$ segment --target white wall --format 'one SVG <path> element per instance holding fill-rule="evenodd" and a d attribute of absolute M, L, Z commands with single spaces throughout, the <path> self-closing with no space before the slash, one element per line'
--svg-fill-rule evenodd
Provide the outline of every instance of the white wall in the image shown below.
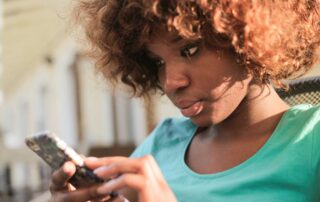
<path fill-rule="evenodd" d="M 155 99 L 155 116 L 156 122 L 158 122 L 168 117 L 181 117 L 182 115 L 178 109 L 172 103 L 167 97 L 168 96 L 162 95 L 164 96 L 157 95 Z"/>
<path fill-rule="evenodd" d="M 123 145 L 128 144 L 136 144 L 136 145 L 140 144 L 147 135 L 147 130 L 146 109 L 145 104 L 143 100 L 138 98 L 132 98 L 127 94 L 119 89 L 116 89 L 115 93 L 116 121 L 116 125 L 118 134 L 118 138 L 119 144 Z"/>
<path fill-rule="evenodd" d="M 52 127 L 55 132 L 65 141 L 72 146 L 76 146 L 78 144 L 77 139 L 77 130 L 76 119 L 75 91 L 74 80 L 71 68 L 69 67 L 73 64 L 76 52 L 77 51 L 74 42 L 69 39 L 65 39 L 67 40 L 62 41 L 52 54 L 53 62 L 52 68 L 53 68 L 51 76 L 52 76 L 52 92 L 50 107 L 52 115 Z"/>
<path fill-rule="evenodd" d="M 7 147 L 12 148 L 16 148 L 24 146 L 24 137 L 30 135 L 38 130 L 36 123 L 39 121 L 39 115 L 38 104 L 39 100 L 38 95 L 39 95 L 38 86 L 48 85 L 48 76 L 49 72 L 47 68 L 40 68 L 33 72 L 23 81 L 21 86 L 14 92 L 6 96 L 3 104 L 1 108 L 1 124 L 4 129 L 6 133 L 4 139 Z"/>
<path fill-rule="evenodd" d="M 118 142 L 120 145 L 131 144 L 139 144 L 147 135 L 146 117 L 145 106 L 143 100 L 132 98 L 128 95 L 119 89 L 111 89 L 106 82 L 101 76 L 99 77 L 95 72 L 92 63 L 85 59 L 81 59 L 79 65 L 80 69 L 81 93 L 81 104 L 83 124 L 82 126 L 86 137 L 85 142 L 92 145 L 102 145 L 109 146 L 115 143 L 115 134 L 117 131 L 118 137 Z"/>
<path fill-rule="evenodd" d="M 104 87 L 104 83 L 100 82 L 94 73 L 93 64 L 86 59 L 81 59 L 78 64 L 80 76 L 80 88 L 82 119 L 82 128 L 85 136 L 84 143 L 91 145 L 112 145 L 114 141 L 114 130 L 112 102 L 112 95 L 110 91 Z"/>

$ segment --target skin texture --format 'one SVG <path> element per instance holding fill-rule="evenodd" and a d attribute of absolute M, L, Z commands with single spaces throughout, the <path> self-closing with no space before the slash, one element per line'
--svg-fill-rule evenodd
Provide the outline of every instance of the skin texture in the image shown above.
<path fill-rule="evenodd" d="M 162 89 L 172 102 L 199 127 L 197 132 L 189 147 L 185 157 L 187 165 L 197 173 L 213 173 L 222 171 L 237 165 L 254 155 L 269 138 L 279 121 L 281 117 L 288 107 L 278 96 L 270 85 L 259 86 L 255 84 L 251 76 L 247 74 L 243 67 L 237 64 L 236 59 L 227 51 L 211 49 L 200 42 L 180 40 L 169 34 L 165 34 L 161 41 L 157 36 L 147 45 L 148 55 L 155 63 L 159 69 L 159 78 Z M 51 187 L 52 201 L 125 201 L 120 197 L 113 199 L 102 198 L 112 191 L 119 191 L 133 201 L 137 201 L 121 190 L 133 190 L 138 197 L 139 202 L 154 202 L 161 201 L 172 202 L 176 201 L 174 196 L 152 156 L 146 156 L 141 158 L 133 159 L 122 157 L 90 158 L 86 160 L 86 164 L 95 171 L 97 175 L 104 179 L 113 178 L 110 182 L 100 186 L 77 190 L 73 189 L 67 182 L 74 172 L 74 166 L 69 162 L 53 174 Z M 244 152 L 237 152 L 240 148 Z"/>
<path fill-rule="evenodd" d="M 201 43 L 189 49 L 192 54 L 188 56 L 182 56 L 180 52 L 194 43 L 181 40 L 175 43 L 170 42 L 174 40 L 174 36 L 168 35 L 166 41 L 153 40 L 147 47 L 148 49 L 157 60 L 162 60 L 164 64 L 159 69 L 159 77 L 162 88 L 164 92 L 175 105 L 180 109 L 186 108 L 196 102 L 201 101 L 199 114 L 192 116 L 186 115 L 197 125 L 201 127 L 206 127 L 210 125 L 219 123 L 225 119 L 235 110 L 247 93 L 247 86 L 251 78 L 240 65 L 236 64 L 230 53 L 226 51 L 210 49 Z"/>
<path fill-rule="evenodd" d="M 247 74 L 244 68 L 238 64 L 232 55 L 227 51 L 213 49 L 199 44 L 197 51 L 190 49 L 192 54 L 187 57 L 182 57 L 180 53 L 183 48 L 193 42 L 188 42 L 181 40 L 176 43 L 172 43 L 174 36 L 167 35 L 167 40 L 161 41 L 155 40 L 147 47 L 155 59 L 162 60 L 161 64 L 163 64 L 159 70 L 160 80 L 164 92 L 175 105 L 183 112 L 184 106 L 189 106 L 200 100 L 201 103 L 199 109 L 194 113 L 188 114 L 190 119 L 199 127 L 197 134 L 192 141 L 185 156 L 186 162 L 191 169 L 199 173 L 213 173 L 223 171 L 239 164 L 248 159 L 260 149 L 272 134 L 283 114 L 288 108 L 287 104 L 282 101 L 270 85 L 266 85 L 260 86 L 255 84 L 251 76 Z"/>
<path fill-rule="evenodd" d="M 100 168 L 95 170 L 95 172 L 98 176 L 104 179 L 114 178 L 113 179 L 102 185 L 77 190 L 69 184 L 67 182 L 75 172 L 75 166 L 70 162 L 65 163 L 61 168 L 53 173 L 50 188 L 52 196 L 51 201 L 58 202 L 66 201 L 73 202 L 99 201 L 118 202 L 125 201 L 125 197 L 121 193 L 129 193 L 125 191 L 121 191 L 122 188 L 128 188 L 137 191 L 138 201 L 143 202 L 161 202 L 165 201 L 172 202 L 176 202 L 175 197 L 164 179 L 160 170 L 152 156 L 147 155 L 141 158 L 131 159 L 123 157 L 90 158 L 86 159 L 86 165 L 93 169 Z M 109 199 L 108 194 L 114 190 L 120 193 L 119 197 Z M 135 196 L 131 197 L 125 196 L 131 201 L 137 201 Z"/>

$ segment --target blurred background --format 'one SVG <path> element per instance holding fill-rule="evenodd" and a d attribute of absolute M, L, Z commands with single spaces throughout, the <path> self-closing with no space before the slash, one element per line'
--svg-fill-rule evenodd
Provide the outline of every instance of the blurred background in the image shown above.
<path fill-rule="evenodd" d="M 104 81 L 95 74 L 92 61 L 85 56 L 82 43 L 72 29 L 69 17 L 71 0 L 0 0 L 0 35 L 1 39 L 0 48 L 0 201 L 42 201 L 47 201 L 50 172 L 49 166 L 42 162 L 37 156 L 27 149 L 24 143 L 24 138 L 36 132 L 48 129 L 55 132 L 64 140 L 82 154 L 98 156 L 119 155 L 129 155 L 132 151 L 147 135 L 160 120 L 167 116 L 180 116 L 177 110 L 163 97 L 152 97 L 149 102 L 139 99 L 131 99 L 129 95 L 122 90 L 109 88 Z"/>
<path fill-rule="evenodd" d="M 92 61 L 84 55 L 83 47 L 78 46 L 83 44 L 72 30 L 68 17 L 70 12 L 71 0 L 0 0 L 0 111 L 0 201 L 16 202 L 34 201 L 44 202 L 48 200 L 49 194 L 47 190 L 51 171 L 39 158 L 25 147 L 24 138 L 38 131 L 49 130 L 56 132 L 60 137 L 82 154 L 97 156 L 120 155 L 128 155 L 147 135 L 159 121 L 168 116 L 180 116 L 179 112 L 171 105 L 165 97 L 158 96 L 152 97 L 149 102 L 139 99 L 133 99 L 122 90 L 109 88 L 103 80 L 95 74 Z M 306 75 L 319 75 L 320 71 L 319 65 Z"/>

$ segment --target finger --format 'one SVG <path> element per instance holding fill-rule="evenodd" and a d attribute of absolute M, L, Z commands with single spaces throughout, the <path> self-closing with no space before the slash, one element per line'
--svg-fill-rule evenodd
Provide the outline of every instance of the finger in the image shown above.
<path fill-rule="evenodd" d="M 107 196 L 108 197 L 103 197 L 98 199 L 90 200 L 90 202 L 108 202 L 112 201 L 111 197 Z"/>
<path fill-rule="evenodd" d="M 131 188 L 139 192 L 140 191 L 144 190 L 144 188 L 146 185 L 146 180 L 143 176 L 136 174 L 123 174 L 117 178 L 109 181 L 101 185 L 97 188 L 97 193 L 102 194 L 100 195 L 111 193 L 109 192 L 116 191 L 122 188 L 127 187 Z"/>
<path fill-rule="evenodd" d="M 94 200 L 100 200 L 103 198 L 107 200 L 111 198 L 108 196 L 106 196 L 110 193 L 103 194 L 99 194 L 97 191 L 97 186 L 96 186 L 88 188 L 82 189 L 81 189 L 70 192 L 60 193 L 56 196 L 56 200 L 59 201 L 78 202 L 84 202 Z"/>
<path fill-rule="evenodd" d="M 99 158 L 93 157 L 89 157 L 85 159 L 85 163 L 89 168 L 94 169 L 98 167 L 104 166 L 105 165 L 109 165 L 113 163 L 121 161 L 129 158 L 125 157 L 118 156 L 116 157 L 107 157 Z"/>
<path fill-rule="evenodd" d="M 104 202 L 131 202 L 123 196 L 122 195 L 118 195 L 120 196 L 114 197 Z"/>
<path fill-rule="evenodd" d="M 55 171 L 52 175 L 51 183 L 52 185 L 52 189 L 61 189 L 65 188 L 68 184 L 68 180 L 72 177 L 76 170 L 76 169 L 75 165 L 72 162 L 68 161 L 70 162 L 66 162 L 62 167 Z"/>
<path fill-rule="evenodd" d="M 139 159 L 133 159 L 125 158 L 127 159 L 120 160 L 117 162 L 110 165 L 104 166 L 102 166 L 94 170 L 94 173 L 98 176 L 103 179 L 114 178 L 112 177 L 117 176 L 123 173 L 135 173 L 142 172 L 143 174 L 143 167 L 146 167 L 145 163 L 141 162 L 141 160 Z"/>
<path fill-rule="evenodd" d="M 161 179 L 163 178 L 162 173 L 159 167 L 154 159 L 151 155 L 146 155 L 146 156 L 139 158 L 122 158 L 112 159 L 113 163 L 106 166 L 102 166 L 94 170 L 94 173 L 100 177 L 104 179 L 112 178 L 113 176 L 117 176 L 123 173 L 139 173 L 143 174 L 147 176 L 153 176 L 155 175 L 157 179 Z"/>
<path fill-rule="evenodd" d="M 162 180 L 160 181 L 164 182 L 164 177 L 161 170 L 156 161 L 153 157 L 154 156 L 148 155 L 145 156 L 141 158 L 144 158 L 148 163 L 149 169 L 145 169 L 148 171 L 153 173 L 151 174 L 156 177 L 157 180 Z"/>

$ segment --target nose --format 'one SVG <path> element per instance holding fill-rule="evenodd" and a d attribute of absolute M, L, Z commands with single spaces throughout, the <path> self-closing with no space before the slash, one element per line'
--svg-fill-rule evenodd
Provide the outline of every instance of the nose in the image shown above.
<path fill-rule="evenodd" d="M 169 68 L 165 68 L 168 69 L 164 72 L 163 79 L 163 89 L 164 93 L 169 94 L 174 93 L 177 91 L 184 89 L 190 85 L 191 81 L 189 77 L 188 77 L 186 73 L 180 70 L 176 67 L 173 67 L 174 69 L 169 70 Z"/>

